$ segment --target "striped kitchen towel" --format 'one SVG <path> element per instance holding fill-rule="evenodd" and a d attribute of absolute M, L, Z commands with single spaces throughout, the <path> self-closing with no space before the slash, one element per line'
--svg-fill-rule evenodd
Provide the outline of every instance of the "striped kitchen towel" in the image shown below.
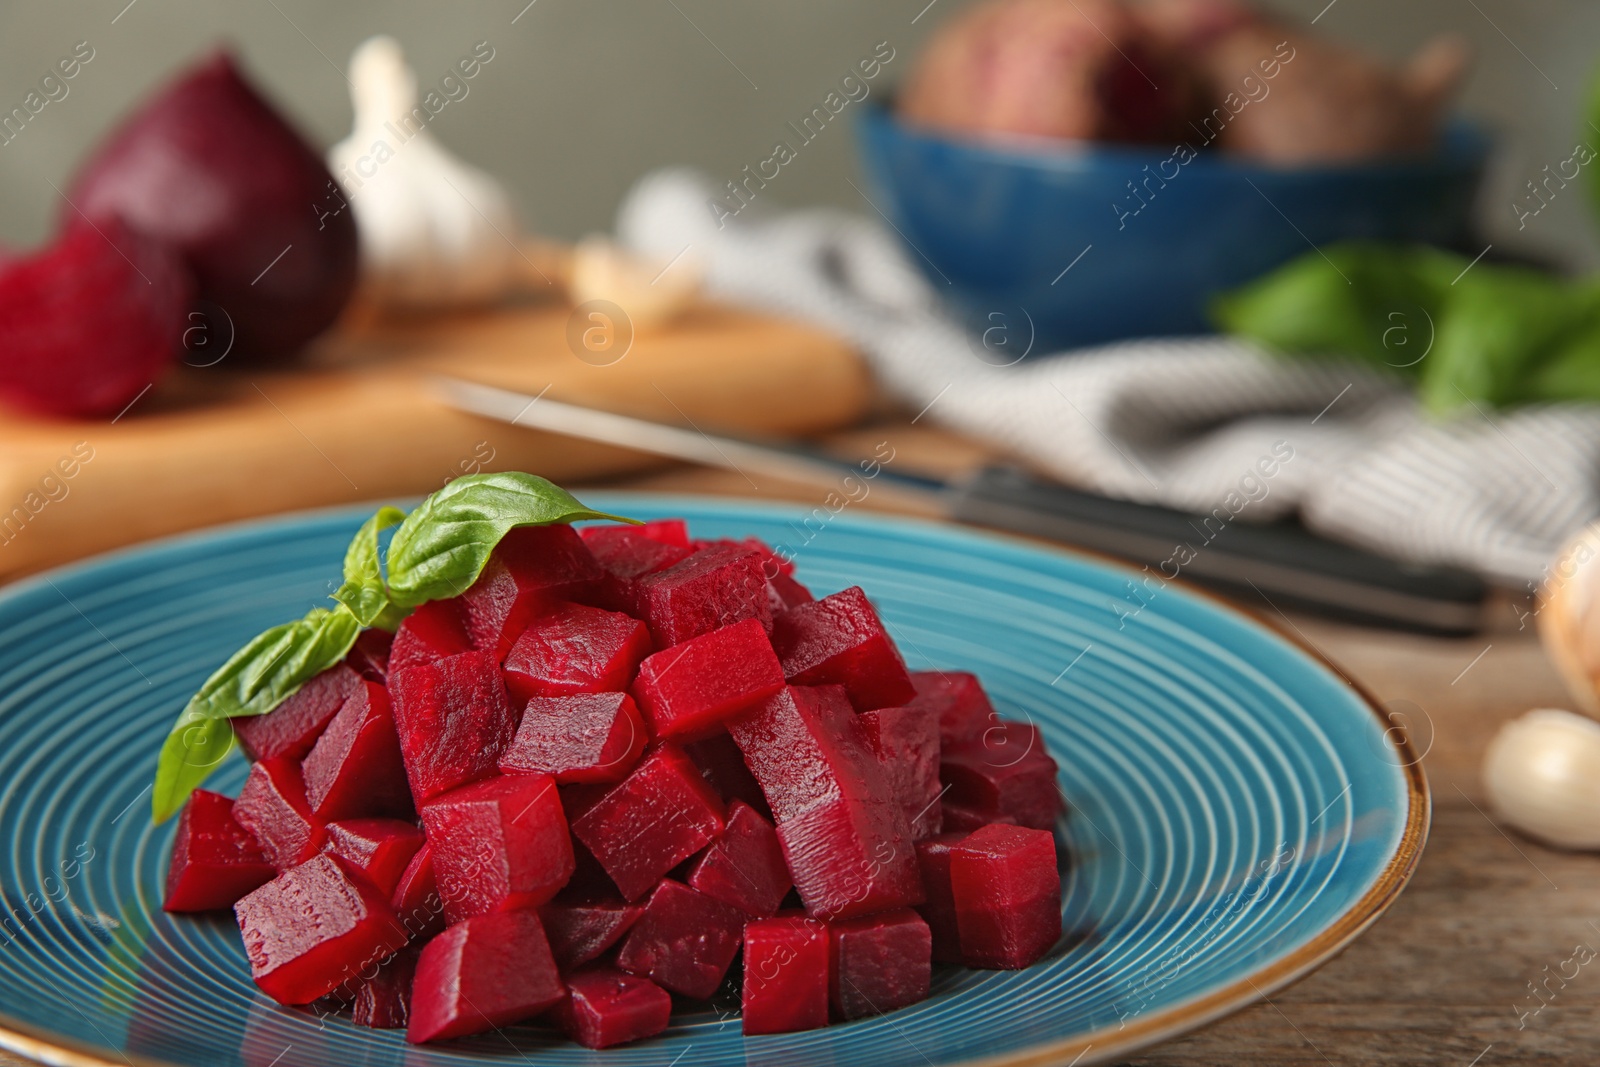
<path fill-rule="evenodd" d="M 1151 339 L 1080 350 L 1060 358 L 1016 357 L 1003 324 L 981 337 L 956 324 L 940 306 L 937 291 L 908 260 L 894 234 L 875 221 L 825 209 L 758 215 L 755 206 L 721 225 L 708 208 L 718 189 L 693 171 L 668 170 L 649 175 L 627 196 L 617 222 L 622 243 L 661 260 L 695 259 L 713 296 L 809 319 L 844 335 L 864 352 L 883 386 L 921 416 L 1007 448 L 1070 484 L 1124 498 L 1263 521 L 1297 512 L 1311 530 L 1400 559 L 1461 565 L 1513 586 L 1533 587 L 1565 540 L 1600 513 L 1600 408 L 1584 405 L 1547 406 L 1495 413 L 1469 407 L 1449 421 L 1427 418 L 1397 381 L 1351 363 L 1280 359 L 1230 338 Z"/>

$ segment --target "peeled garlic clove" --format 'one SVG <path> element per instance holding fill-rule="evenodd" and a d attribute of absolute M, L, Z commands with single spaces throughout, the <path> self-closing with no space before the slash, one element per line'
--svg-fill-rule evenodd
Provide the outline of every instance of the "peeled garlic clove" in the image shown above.
<path fill-rule="evenodd" d="M 568 285 L 570 299 L 577 305 L 593 300 L 604 300 L 615 304 L 627 314 L 636 330 L 670 321 L 691 306 L 699 296 L 703 275 L 696 261 L 686 254 L 671 262 L 656 262 L 625 250 L 604 237 L 591 235 L 578 243 L 572 254 Z"/>
<path fill-rule="evenodd" d="M 329 151 L 329 161 L 355 214 L 359 232 L 364 293 L 378 304 L 435 308 L 491 303 L 514 289 L 522 273 L 515 243 L 519 233 L 507 193 L 490 175 L 457 159 L 435 140 L 427 124 L 433 116 L 417 102 L 416 79 L 395 39 L 379 35 L 360 44 L 352 55 L 349 73 L 355 117 L 352 133 Z"/>
<path fill-rule="evenodd" d="M 1583 710 L 1600 716 L 1600 523 L 1586 529 L 1564 548 L 1551 565 L 1541 593 L 1537 621 L 1541 641 L 1574 698 Z"/>
<path fill-rule="evenodd" d="M 1483 782 L 1493 809 L 1502 822 L 1553 846 L 1574 849 L 1600 849 L 1600 723 L 1560 709 L 1535 709 L 1503 727 L 1487 748 L 1483 768 Z"/>

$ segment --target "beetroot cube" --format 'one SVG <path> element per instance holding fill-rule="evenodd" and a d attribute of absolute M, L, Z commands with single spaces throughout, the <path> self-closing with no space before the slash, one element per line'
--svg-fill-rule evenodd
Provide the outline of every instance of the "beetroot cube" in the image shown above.
<path fill-rule="evenodd" d="M 651 1036 L 664 1030 L 668 1026 L 672 1005 L 671 995 L 650 980 L 606 967 L 596 967 L 567 977 L 569 997 L 555 1008 L 554 1017 L 561 1030 L 571 1039 L 588 1048 L 602 1049 Z"/>
<path fill-rule="evenodd" d="M 1042 735 L 1032 724 L 1001 721 L 985 730 L 977 739 L 956 743 L 943 750 L 939 775 L 948 787 L 945 799 L 950 805 L 978 813 L 987 822 L 1010 822 L 1040 830 L 1051 830 L 1063 804 L 1057 785 L 1057 765 L 1046 751 Z"/>
<path fill-rule="evenodd" d="M 792 885 L 777 836 L 771 824 L 748 805 L 735 799 L 728 808 L 725 828 L 720 838 L 714 842 L 692 863 L 687 878 L 688 884 L 701 893 L 736 907 L 750 916 L 765 917 L 773 915 Z"/>
<path fill-rule="evenodd" d="M 952 802 L 946 798 L 942 803 L 942 831 L 966 834 L 990 824 L 1018 825 L 1014 817 L 993 812 L 987 812 L 961 804 Z"/>
<path fill-rule="evenodd" d="M 905 705 L 917 695 L 899 653 L 873 606 L 859 587 L 851 587 L 809 604 L 801 604 L 775 619 L 771 638 L 787 679 L 797 685 L 843 684 L 858 711 Z"/>
<path fill-rule="evenodd" d="M 572 875 L 574 862 L 566 820 L 553 778 L 540 774 L 500 776 L 465 786 L 429 801 L 421 811 L 447 921 L 453 923 L 484 913 L 536 906 L 550 900 Z"/>
<path fill-rule="evenodd" d="M 1021 969 L 1041 958 L 1061 935 L 1060 885 L 1053 834 L 1043 830 L 997 824 L 973 832 L 950 850 L 950 879 L 960 938 L 962 962 L 969 966 L 999 969 Z"/>
<path fill-rule="evenodd" d="M 616 944 L 635 923 L 644 910 L 641 906 L 621 903 L 549 903 L 540 908 L 540 916 L 557 966 L 564 974 L 595 959 Z"/>
<path fill-rule="evenodd" d="M 765 542 L 758 538 L 751 536 L 740 540 L 728 539 L 695 540 L 690 542 L 691 548 L 698 551 L 709 547 L 732 546 L 755 552 L 762 557 L 765 573 L 769 578 L 777 574 L 790 575 L 794 570 L 794 563 L 780 556 Z"/>
<path fill-rule="evenodd" d="M 241 749 L 252 762 L 279 756 L 299 761 L 306 755 L 347 698 L 360 684 L 361 676 L 348 665 L 341 663 L 320 673 L 308 681 L 270 712 L 260 716 L 240 716 L 230 720 Z"/>
<path fill-rule="evenodd" d="M 305 786 L 299 766 L 287 757 L 276 757 L 253 764 L 233 809 L 234 819 L 252 835 L 270 862 L 281 872 L 310 858 L 320 849 L 324 839 L 323 822 L 314 816 L 307 800 Z"/>
<path fill-rule="evenodd" d="M 679 518 L 648 521 L 636 527 L 626 527 L 636 530 L 642 535 L 664 544 L 690 549 L 691 545 L 686 520 Z"/>
<path fill-rule="evenodd" d="M 362 817 L 410 817 L 414 810 L 387 690 L 379 683 L 363 680 L 329 725 L 301 765 L 308 800 L 316 817 L 324 821 Z"/>
<path fill-rule="evenodd" d="M 599 600 L 614 609 L 636 615 L 641 613 L 638 595 L 638 579 L 676 564 L 693 553 L 687 544 L 677 545 L 654 538 L 635 527 L 601 527 L 584 531 L 584 541 L 607 574 L 601 585 Z"/>
<path fill-rule="evenodd" d="M 432 848 L 425 841 L 412 857 L 396 884 L 391 900 L 397 915 L 413 941 L 425 941 L 444 929 L 445 925 L 443 900 L 438 891 L 432 860 Z"/>
<path fill-rule="evenodd" d="M 474 585 L 460 597 L 468 632 L 474 648 L 492 654 L 497 664 L 503 662 L 517 639 L 535 617 L 549 612 L 562 600 L 581 599 L 593 593 L 605 575 L 577 533 L 566 524 L 514 528 L 501 541 Z"/>
<path fill-rule="evenodd" d="M 505 661 L 505 681 L 510 694 L 524 698 L 627 690 L 640 661 L 654 649 L 646 625 L 628 615 L 579 605 L 566 605 L 532 623 L 516 641 Z"/>
<path fill-rule="evenodd" d="M 411 791 L 419 803 L 461 785 L 495 774 L 498 757 L 515 733 L 517 721 L 509 703 L 497 661 L 484 652 L 467 652 L 425 665 L 397 671 L 391 681 L 395 721 Z"/>
<path fill-rule="evenodd" d="M 746 619 L 755 619 L 764 629 L 770 629 L 772 620 L 761 554 L 741 546 L 728 544 L 704 548 L 671 567 L 645 575 L 637 580 L 637 605 L 658 647 L 667 648 Z"/>
<path fill-rule="evenodd" d="M 345 660 L 345 664 L 349 666 L 365 679 L 382 684 L 386 683 L 394 635 L 381 629 L 369 628 L 361 633 Z"/>
<path fill-rule="evenodd" d="M 685 744 L 684 750 L 698 767 L 709 784 L 726 801 L 741 800 L 771 822 L 772 814 L 759 785 L 750 771 L 737 745 L 726 732 L 719 732 L 707 738 Z"/>
<path fill-rule="evenodd" d="M 374 976 L 359 982 L 352 1005 L 352 1017 L 355 1024 L 377 1029 L 404 1029 L 408 1023 L 412 983 L 419 951 L 414 947 L 408 946 L 383 963 Z"/>
<path fill-rule="evenodd" d="M 959 964 L 961 955 L 955 905 L 950 879 L 950 851 L 968 836 L 965 832 L 946 832 L 915 842 L 926 899 L 917 909 L 930 928 L 933 960 Z"/>
<path fill-rule="evenodd" d="M 707 999 L 716 991 L 740 947 L 745 916 L 738 909 L 711 898 L 673 880 L 663 879 L 652 893 L 642 915 L 627 934 L 616 962 L 623 971 L 646 977 L 669 990 L 697 999 Z"/>
<path fill-rule="evenodd" d="M 768 597 L 774 617 L 800 605 L 813 602 L 815 598 L 807 588 L 787 574 L 779 573 L 768 577 Z"/>
<path fill-rule="evenodd" d="M 868 747 L 859 722 L 839 686 L 815 688 L 789 686 L 728 727 L 762 789 L 776 818 L 776 828 L 793 881 L 812 917 L 829 919 L 855 916 L 919 903 L 922 895 L 909 826 L 880 763 Z"/>
<path fill-rule="evenodd" d="M 723 722 L 783 688 L 783 670 L 759 621 L 749 619 L 706 633 L 647 657 L 641 664 L 632 690 L 656 737 L 704 737 Z"/>
<path fill-rule="evenodd" d="M 254 839 L 233 817 L 233 800 L 207 790 L 196 790 L 191 796 L 178 821 L 162 907 L 169 912 L 195 912 L 231 907 L 239 898 L 275 877 L 276 871 Z"/>
<path fill-rule="evenodd" d="M 977 678 L 970 673 L 958 672 L 927 671 L 911 673 L 910 677 L 917 694 L 909 705 L 930 712 L 938 720 L 941 743 L 946 745 L 978 738 L 984 731 L 998 722 L 999 718 Z"/>
<path fill-rule="evenodd" d="M 454 1038 L 497 1028 L 531 1017 L 558 1003 L 566 994 L 537 914 L 529 909 L 474 916 L 443 931 L 422 949 L 414 975 L 407 1040 L 416 1043 Z"/>
<path fill-rule="evenodd" d="M 788 916 L 753 920 L 745 924 L 743 941 L 744 967 L 742 998 L 742 1030 L 747 1035 L 778 1033 L 812 1029 L 827 1025 L 829 1014 L 830 947 L 827 924 L 803 917 Z"/>
<path fill-rule="evenodd" d="M 471 650 L 472 646 L 466 629 L 459 598 L 426 602 L 415 609 L 399 626 L 390 649 L 386 673 L 392 675 L 411 667 L 426 665 Z"/>
<path fill-rule="evenodd" d="M 424 843 L 424 834 L 415 825 L 401 820 L 384 818 L 357 818 L 329 823 L 326 828 L 327 842 L 324 850 L 344 861 L 347 867 L 360 873 L 383 893 L 392 896 L 411 861 Z"/>
<path fill-rule="evenodd" d="M 351 876 L 332 856 L 318 855 L 274 878 L 238 901 L 234 908 L 255 982 L 280 1004 L 308 1004 L 375 966 L 406 944 L 406 934 L 386 899 L 365 880 Z"/>
<path fill-rule="evenodd" d="M 704 847 L 724 831 L 724 808 L 691 761 L 674 745 L 669 743 L 658 746 L 622 781 L 571 822 L 573 835 L 592 853 L 627 901 L 636 900 L 648 892 L 668 871 Z"/>
<path fill-rule="evenodd" d="M 499 769 L 506 774 L 538 772 L 550 774 L 560 783 L 611 783 L 621 780 L 638 760 L 649 736 L 632 699 L 624 692 L 609 692 L 529 699 L 517 735 L 499 758 Z"/>
<path fill-rule="evenodd" d="M 905 814 L 914 840 L 938 833 L 941 825 L 940 743 L 937 717 L 918 707 L 910 706 L 862 712 L 858 718 L 868 745 L 880 760 L 892 791 Z"/>
<path fill-rule="evenodd" d="M 833 957 L 829 999 L 840 1018 L 851 1019 L 875 1015 L 915 1003 L 927 998 L 931 979 L 931 936 L 929 926 L 916 911 L 906 908 L 831 924 L 830 932 Z"/>

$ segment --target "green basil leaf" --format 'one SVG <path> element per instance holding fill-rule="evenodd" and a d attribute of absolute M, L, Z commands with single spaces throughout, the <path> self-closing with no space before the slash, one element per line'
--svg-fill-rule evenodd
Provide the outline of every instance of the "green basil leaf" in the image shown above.
<path fill-rule="evenodd" d="M 190 795 L 231 751 L 235 738 L 229 720 L 200 717 L 185 709 L 163 743 L 152 793 L 152 810 L 154 821 L 159 824 L 182 809 Z"/>
<path fill-rule="evenodd" d="M 344 605 L 363 626 L 372 626 L 380 620 L 394 623 L 383 627 L 392 631 L 399 620 L 393 617 L 388 591 L 384 583 L 380 562 L 378 539 L 380 532 L 401 522 L 406 514 L 398 508 L 386 506 L 379 509 L 359 530 L 348 547 L 344 562 L 344 582 L 331 596 Z"/>
<path fill-rule="evenodd" d="M 493 472 L 458 478 L 430 496 L 404 519 L 391 542 L 388 560 L 389 596 L 401 608 L 413 608 L 425 602 L 460 595 L 478 578 L 496 545 L 512 527 L 570 522 L 585 519 L 607 519 L 634 524 L 638 521 L 591 510 L 566 491 L 543 478 L 520 472 Z"/>

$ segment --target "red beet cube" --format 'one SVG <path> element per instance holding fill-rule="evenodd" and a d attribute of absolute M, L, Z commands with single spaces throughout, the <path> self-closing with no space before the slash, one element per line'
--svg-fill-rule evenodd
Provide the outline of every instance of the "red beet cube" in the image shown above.
<path fill-rule="evenodd" d="M 656 737 L 704 737 L 722 723 L 784 687 L 783 670 L 759 621 L 749 619 L 706 633 L 647 657 L 641 664 L 632 690 Z"/>
<path fill-rule="evenodd" d="M 764 629 L 770 629 L 772 620 L 761 554 L 738 545 L 717 545 L 700 550 L 671 567 L 645 575 L 637 580 L 637 605 L 658 647 L 667 648 L 746 619 L 755 619 Z"/>
<path fill-rule="evenodd" d="M 560 970 L 566 973 L 597 958 L 619 941 L 638 919 L 643 910 L 642 906 L 619 903 L 557 903 L 545 904 L 539 911 L 553 956 Z"/>
<path fill-rule="evenodd" d="M 789 686 L 728 727 L 769 802 L 789 870 L 808 911 L 815 918 L 842 918 L 916 904 L 923 899 L 909 827 L 879 762 L 868 747 L 859 722 L 839 686 L 815 688 Z"/>
<path fill-rule="evenodd" d="M 633 700 L 623 691 L 537 698 L 528 701 L 516 736 L 500 757 L 499 769 L 506 774 L 540 772 L 550 774 L 560 783 L 613 783 L 621 780 L 636 763 L 649 737 Z"/>
<path fill-rule="evenodd" d="M 778 838 L 771 824 L 748 805 L 735 799 L 728 807 L 725 828 L 720 838 L 707 847 L 689 868 L 687 883 L 701 893 L 736 907 L 750 916 L 765 917 L 773 915 L 792 885 Z"/>
<path fill-rule="evenodd" d="M 877 613 L 860 588 L 851 587 L 814 602 L 797 606 L 775 619 L 771 640 L 789 681 L 798 685 L 843 685 L 857 711 L 905 705 L 917 695 L 899 653 Z"/>
<path fill-rule="evenodd" d="M 412 860 L 424 843 L 424 833 L 410 822 L 385 818 L 358 818 L 330 823 L 326 826 L 327 843 L 324 850 L 346 862 L 347 867 L 360 873 L 383 893 L 392 896 Z"/>
<path fill-rule="evenodd" d="M 307 1004 L 370 970 L 406 944 L 406 934 L 386 899 L 365 880 L 351 876 L 331 855 L 317 855 L 273 879 L 236 902 L 235 911 L 254 979 L 267 994 L 282 1004 Z"/>
<path fill-rule="evenodd" d="M 930 712 L 938 720 L 941 743 L 945 745 L 978 738 L 985 730 L 999 722 L 999 718 L 976 676 L 963 672 L 926 671 L 910 673 L 916 696 L 909 705 Z"/>
<path fill-rule="evenodd" d="M 880 760 L 892 791 L 905 814 L 914 839 L 920 839 L 939 832 L 941 824 L 940 744 L 937 717 L 914 705 L 861 712 L 858 717 L 867 743 Z"/>
<path fill-rule="evenodd" d="M 654 649 L 646 625 L 628 615 L 580 605 L 566 605 L 532 623 L 516 641 L 505 661 L 505 682 L 511 695 L 522 698 L 627 690 L 640 661 Z"/>
<path fill-rule="evenodd" d="M 960 939 L 962 962 L 969 966 L 999 969 L 1021 969 L 1040 959 L 1055 943 L 1061 935 L 1060 885 L 1053 834 L 1043 830 L 997 824 L 973 832 L 950 850 L 950 877 Z"/>
<path fill-rule="evenodd" d="M 374 976 L 359 982 L 352 1005 L 352 1017 L 355 1024 L 377 1029 L 404 1029 L 408 1023 L 412 984 L 419 950 L 409 945 L 383 963 Z"/>
<path fill-rule="evenodd" d="M 392 675 L 411 667 L 426 665 L 471 650 L 472 646 L 466 629 L 459 598 L 429 601 L 415 609 L 399 626 L 390 649 L 386 673 Z"/>
<path fill-rule="evenodd" d="M 768 578 L 768 598 L 775 618 L 786 611 L 804 604 L 813 602 L 815 598 L 807 588 L 787 574 L 779 573 Z"/>
<path fill-rule="evenodd" d="M 707 999 L 716 991 L 740 947 L 745 916 L 738 909 L 711 898 L 673 880 L 663 879 L 652 893 L 642 915 L 627 934 L 616 962 L 623 971 L 646 977 L 669 990 L 697 999 Z"/>
<path fill-rule="evenodd" d="M 567 824 L 553 778 L 540 774 L 500 776 L 461 787 L 424 804 L 421 811 L 447 921 L 454 923 L 478 914 L 536 906 L 550 900 L 572 875 L 574 864 Z"/>
<path fill-rule="evenodd" d="M 414 976 L 407 1040 L 414 1043 L 454 1038 L 497 1028 L 534 1016 L 559 1002 L 566 994 L 537 914 L 529 909 L 474 916 L 445 930 L 422 948 Z"/>
<path fill-rule="evenodd" d="M 364 680 L 346 702 L 304 760 L 302 770 L 308 800 L 316 817 L 324 821 L 363 817 L 410 817 L 414 810 L 387 690 L 380 684 Z"/>
<path fill-rule="evenodd" d="M 271 880 L 277 872 L 252 836 L 233 818 L 233 800 L 206 790 L 195 790 L 178 820 L 162 908 L 170 912 L 195 912 L 231 907 L 240 897 Z"/>
<path fill-rule="evenodd" d="M 931 937 L 929 926 L 916 911 L 907 908 L 830 924 L 833 959 L 830 999 L 836 1013 L 845 1020 L 883 1013 L 926 999 L 931 982 Z"/>
<path fill-rule="evenodd" d="M 413 941 L 425 941 L 444 929 L 445 924 L 443 899 L 439 894 L 433 867 L 431 846 L 425 841 L 412 857 L 396 884 L 391 900 L 397 915 Z"/>
<path fill-rule="evenodd" d="M 942 831 L 966 834 L 990 824 L 1018 825 L 1014 817 L 993 812 L 986 812 L 950 801 L 947 796 L 941 803 L 942 813 Z"/>
<path fill-rule="evenodd" d="M 744 929 L 743 949 L 742 1030 L 747 1035 L 778 1033 L 812 1029 L 827 1025 L 829 1014 L 830 947 L 827 924 L 804 917 L 788 916 L 748 921 Z"/>
<path fill-rule="evenodd" d="M 639 531 L 642 535 L 662 543 L 679 547 L 690 548 L 691 544 L 686 520 L 677 518 L 648 521 L 636 527 L 631 526 L 625 528 Z"/>
<path fill-rule="evenodd" d="M 599 599 L 614 609 L 636 615 L 641 613 L 638 595 L 638 579 L 676 564 L 693 553 L 687 544 L 680 545 L 660 540 L 635 527 L 603 527 L 584 530 L 584 541 L 607 574 L 601 586 Z"/>
<path fill-rule="evenodd" d="M 362 677 L 349 666 L 342 663 L 324 671 L 308 681 L 270 712 L 260 716 L 241 716 L 230 720 L 241 749 L 252 762 L 280 756 L 298 761 L 305 757 L 349 695 L 358 688 Z"/>
<path fill-rule="evenodd" d="M 382 684 L 386 683 L 394 635 L 381 629 L 371 628 L 362 632 L 344 662 L 365 679 Z"/>
<path fill-rule="evenodd" d="M 566 524 L 514 528 L 501 540 L 475 584 L 460 597 L 468 632 L 474 648 L 492 654 L 497 664 L 503 662 L 517 639 L 535 617 L 549 612 L 561 600 L 582 599 L 596 590 L 604 573 L 577 533 Z"/>
<path fill-rule="evenodd" d="M 771 822 L 772 814 L 759 785 L 750 771 L 737 745 L 726 732 L 719 732 L 707 738 L 684 744 L 684 750 L 698 767 L 709 784 L 726 801 L 741 800 Z"/>
<path fill-rule="evenodd" d="M 933 960 L 958 964 L 961 959 L 960 945 L 954 900 L 950 879 L 950 851 L 968 836 L 966 832 L 946 832 L 915 842 L 926 900 L 916 908 L 930 928 Z"/>
<path fill-rule="evenodd" d="M 279 757 L 256 762 L 252 767 L 233 809 L 234 819 L 253 836 L 263 852 L 280 873 L 308 859 L 319 851 L 324 839 L 323 822 L 314 816 L 307 800 L 305 786 L 299 766 L 289 758 Z"/>
<path fill-rule="evenodd" d="M 672 1006 L 671 995 L 650 980 L 606 967 L 597 967 L 571 975 L 567 979 L 569 998 L 555 1007 L 554 1018 L 561 1030 L 571 1039 L 588 1048 L 602 1049 L 658 1034 L 668 1026 Z"/>
<path fill-rule="evenodd" d="M 517 719 L 510 706 L 497 661 L 484 652 L 467 652 L 433 663 L 397 671 L 391 680 L 394 716 L 411 791 L 419 803 L 461 785 L 495 774 L 498 757 L 516 731 Z"/>
<path fill-rule="evenodd" d="M 945 800 L 956 807 L 978 813 L 987 822 L 1009 822 L 1039 830 L 1051 830 L 1063 804 L 1057 785 L 1057 764 L 1047 753 L 1042 735 L 1032 724 L 1001 721 L 985 730 L 977 739 L 959 742 L 943 749 L 939 774 L 948 788 Z"/>
<path fill-rule="evenodd" d="M 765 573 L 769 578 L 777 574 L 788 575 L 792 574 L 795 568 L 793 562 L 778 555 L 771 546 L 759 538 L 751 536 L 743 539 L 728 539 L 695 540 L 690 542 L 690 547 L 697 551 L 712 547 L 723 546 L 732 546 L 755 552 L 762 557 Z"/>
<path fill-rule="evenodd" d="M 657 747 L 623 780 L 572 820 L 572 834 L 592 853 L 627 901 L 636 900 L 648 892 L 668 871 L 704 847 L 724 831 L 724 812 L 722 803 L 686 755 L 671 742 Z"/>

